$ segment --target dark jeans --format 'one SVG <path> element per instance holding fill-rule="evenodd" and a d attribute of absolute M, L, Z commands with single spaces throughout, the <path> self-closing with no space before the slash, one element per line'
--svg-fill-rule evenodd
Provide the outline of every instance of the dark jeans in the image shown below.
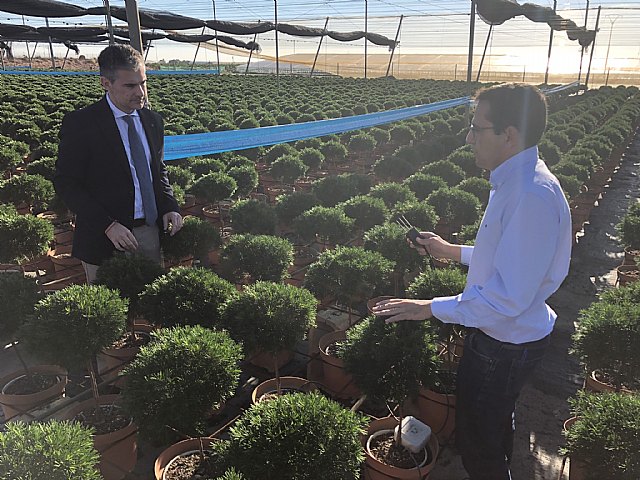
<path fill-rule="evenodd" d="M 462 457 L 463 464 L 472 480 L 511 480 L 509 465 L 513 450 L 513 442 L 515 427 L 515 403 L 523 386 L 543 356 L 549 344 L 549 335 L 541 340 L 520 345 L 500 342 L 477 330 L 473 330 L 466 336 L 463 356 L 459 364 L 457 376 L 456 431 L 456 445 Z"/>

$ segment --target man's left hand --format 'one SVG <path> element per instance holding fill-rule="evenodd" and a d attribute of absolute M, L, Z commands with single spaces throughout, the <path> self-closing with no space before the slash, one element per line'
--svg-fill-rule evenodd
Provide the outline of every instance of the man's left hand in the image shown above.
<path fill-rule="evenodd" d="M 389 317 L 385 319 L 385 323 L 393 323 L 405 320 L 415 320 L 419 321 L 428 319 L 432 317 L 431 304 L 431 300 L 407 299 L 394 298 L 387 300 L 383 300 L 379 302 L 373 307 L 372 311 L 375 315 Z"/>
<path fill-rule="evenodd" d="M 167 213 L 163 215 L 163 227 L 165 232 L 169 232 L 170 236 L 174 235 L 182 228 L 183 224 L 183 219 L 181 215 L 177 212 L 171 212 Z"/>

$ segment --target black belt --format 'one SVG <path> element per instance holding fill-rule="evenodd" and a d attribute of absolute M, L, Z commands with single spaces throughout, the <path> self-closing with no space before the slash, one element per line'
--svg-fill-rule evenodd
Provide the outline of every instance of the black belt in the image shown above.
<path fill-rule="evenodd" d="M 507 342 L 503 342 L 495 339 L 479 329 L 475 329 L 475 332 L 479 334 L 486 339 L 492 342 L 500 344 L 502 348 L 509 350 L 520 350 L 529 348 L 533 348 L 546 346 L 550 344 L 550 334 L 546 336 L 539 340 L 517 344 Z"/>
<path fill-rule="evenodd" d="M 146 225 L 146 219 L 144 218 L 137 218 L 139 219 L 134 219 L 132 224 L 133 228 L 137 228 Z"/>

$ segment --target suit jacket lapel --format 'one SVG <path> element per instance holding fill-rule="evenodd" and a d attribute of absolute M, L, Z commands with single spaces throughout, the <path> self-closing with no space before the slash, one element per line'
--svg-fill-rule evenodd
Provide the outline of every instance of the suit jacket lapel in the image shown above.
<path fill-rule="evenodd" d="M 156 139 L 157 133 L 157 127 L 156 122 L 152 116 L 146 108 L 138 110 L 138 112 L 145 132 L 151 155 L 151 170 L 153 175 L 154 169 L 154 165 L 157 165 L 160 159 L 158 157 L 158 147 Z"/>
<path fill-rule="evenodd" d="M 97 124 L 105 138 L 105 144 L 109 146 L 112 150 L 112 158 L 115 167 L 120 169 L 123 174 L 133 183 L 131 171 L 123 142 L 112 111 L 108 104 L 105 95 L 96 105 L 98 114 L 96 120 Z"/>

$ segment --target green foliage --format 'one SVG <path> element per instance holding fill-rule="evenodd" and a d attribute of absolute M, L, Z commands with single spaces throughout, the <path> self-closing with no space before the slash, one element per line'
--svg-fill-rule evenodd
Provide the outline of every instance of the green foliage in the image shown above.
<path fill-rule="evenodd" d="M 237 189 L 234 196 L 240 197 L 244 197 L 250 194 L 257 186 L 259 182 L 259 176 L 254 164 L 243 165 L 232 167 L 227 170 L 227 174 L 235 180 L 237 185 Z"/>
<path fill-rule="evenodd" d="M 121 297 L 128 300 L 129 311 L 129 315 L 134 317 L 138 312 L 137 307 L 139 294 L 143 291 L 146 285 L 151 283 L 165 272 L 162 267 L 154 261 L 143 255 L 135 254 L 126 254 L 118 252 L 104 262 L 98 269 L 96 276 L 96 283 L 105 286 L 110 289 L 119 291 Z"/>
<path fill-rule="evenodd" d="M 301 159 L 298 154 L 286 154 L 275 160 L 271 165 L 270 171 L 272 176 L 277 179 L 286 184 L 292 184 L 297 179 L 305 175 L 308 167 Z"/>
<path fill-rule="evenodd" d="M 467 178 L 458 184 L 457 188 L 472 194 L 479 200 L 481 204 L 486 206 L 488 202 L 491 188 L 491 185 L 489 181 L 483 178 L 479 177 L 470 177 L 472 178 Z"/>
<path fill-rule="evenodd" d="M 0 305 L 2 305 L 2 314 L 0 317 L 0 341 L 2 345 L 13 340 L 13 335 L 25 321 L 27 317 L 33 314 L 35 304 L 39 301 L 42 296 L 37 281 L 32 277 L 27 277 L 21 272 L 4 272 L 0 274 Z"/>
<path fill-rule="evenodd" d="M 188 159 L 188 168 L 194 173 L 195 178 L 199 178 L 205 175 L 212 173 L 223 173 L 225 170 L 225 164 L 221 160 L 212 158 L 193 157 Z"/>
<path fill-rule="evenodd" d="M 408 186 L 399 183 L 395 183 L 382 183 L 375 186 L 370 190 L 369 195 L 375 198 L 381 198 L 389 209 L 392 209 L 397 203 L 416 200 L 415 196 Z"/>
<path fill-rule="evenodd" d="M 188 189 L 195 179 L 195 175 L 192 170 L 182 167 L 174 165 L 167 165 L 167 172 L 169 181 L 172 186 L 179 185 L 184 189 Z"/>
<path fill-rule="evenodd" d="M 290 285 L 259 281 L 252 285 L 247 286 L 240 294 L 228 302 L 224 313 L 225 323 L 234 338 L 244 344 L 246 352 L 264 351 L 274 354 L 282 350 L 293 349 L 298 341 L 303 339 L 308 329 L 315 325 L 315 318 L 317 301 L 308 290 Z"/>
<path fill-rule="evenodd" d="M 362 230 L 366 230 L 376 225 L 383 223 L 389 214 L 388 210 L 382 199 L 372 197 L 365 195 L 358 195 L 338 205 L 342 207 L 346 215 L 355 220 L 355 226 Z"/>
<path fill-rule="evenodd" d="M 355 222 L 345 214 L 344 210 L 338 207 L 329 208 L 321 206 L 315 206 L 296 217 L 293 225 L 296 232 L 300 237 L 308 241 L 313 241 L 317 236 L 324 240 L 334 243 L 339 243 L 345 241 L 350 237 Z"/>
<path fill-rule="evenodd" d="M 300 158 L 305 165 L 311 170 L 315 170 L 319 168 L 323 164 L 325 158 L 322 152 L 317 148 L 307 147 L 300 150 Z"/>
<path fill-rule="evenodd" d="M 421 299 L 431 299 L 435 297 L 451 296 L 460 294 L 464 290 L 466 283 L 466 274 L 457 268 L 452 267 L 450 268 L 428 268 L 422 272 L 412 281 L 407 290 L 407 294 L 410 298 Z"/>
<path fill-rule="evenodd" d="M 561 453 L 570 455 L 572 461 L 585 463 L 585 479 L 595 479 L 628 480 L 640 478 L 640 419 L 640 396 L 615 393 L 591 393 L 584 391 L 578 391 L 577 396 L 569 399 L 573 416 L 577 417 L 575 423 L 565 432 L 566 446 Z"/>
<path fill-rule="evenodd" d="M 299 215 L 315 206 L 319 204 L 319 202 L 315 195 L 311 193 L 302 191 L 296 191 L 292 193 L 278 196 L 276 200 L 275 210 L 278 218 L 282 223 L 289 224 Z"/>
<path fill-rule="evenodd" d="M 426 201 L 434 207 L 438 217 L 446 219 L 454 225 L 462 225 L 474 223 L 478 219 L 480 212 L 480 202 L 474 195 L 454 187 L 452 188 L 442 188 L 434 192 L 427 197 Z"/>
<path fill-rule="evenodd" d="M 233 178 L 225 173 L 219 172 L 213 172 L 202 176 L 194 182 L 189 191 L 197 197 L 203 199 L 208 202 L 215 203 L 230 197 L 234 194 L 237 188 L 237 183 Z"/>
<path fill-rule="evenodd" d="M 465 177 L 463 169 L 454 163 L 448 160 L 441 160 L 424 166 L 420 170 L 420 172 L 428 175 L 433 175 L 442 178 L 450 187 L 458 185 Z"/>
<path fill-rule="evenodd" d="M 313 192 L 319 200 L 321 204 L 326 207 L 331 207 L 356 195 L 368 193 L 371 185 L 370 180 L 367 176 L 353 174 L 343 174 L 339 175 L 325 177 L 313 183 Z"/>
<path fill-rule="evenodd" d="M 414 193 L 418 200 L 424 200 L 429 194 L 438 189 L 447 186 L 447 183 L 440 177 L 423 173 L 415 173 L 404 180 L 401 184 L 408 186 L 410 190 Z"/>
<path fill-rule="evenodd" d="M 580 193 L 583 182 L 575 176 L 556 173 L 555 175 L 560 184 L 563 191 L 566 197 L 570 199 L 574 197 Z"/>
<path fill-rule="evenodd" d="M 422 263 L 421 257 L 416 250 L 408 246 L 405 234 L 405 229 L 394 223 L 382 223 L 384 224 L 374 226 L 364 234 L 364 248 L 367 250 L 376 251 L 395 264 L 395 271 L 400 272 L 405 272 L 418 267 Z"/>
<path fill-rule="evenodd" d="M 266 235 L 233 235 L 223 249 L 221 257 L 221 269 L 237 282 L 246 274 L 250 275 L 253 280 L 264 280 L 278 282 L 283 281 L 287 274 L 287 270 L 293 261 L 293 246 L 287 239 Z"/>
<path fill-rule="evenodd" d="M 621 221 L 617 226 L 617 228 L 621 235 L 621 240 L 624 246 L 636 250 L 640 249 L 640 212 L 635 212 L 634 210 L 630 209 L 624 216 Z M 634 204 L 639 206 L 640 204 Z"/>
<path fill-rule="evenodd" d="M 573 343 L 572 353 L 576 355 L 585 366 L 588 372 L 597 370 L 606 375 L 616 388 L 626 387 L 631 388 L 640 386 L 640 351 L 637 347 L 640 343 L 640 304 L 628 303 L 610 303 L 606 301 L 596 301 L 580 312 L 579 322 L 575 332 L 572 337 Z"/>
<path fill-rule="evenodd" d="M 3 142 L 0 146 L 0 172 L 10 171 L 19 165 L 22 161 L 22 157 L 19 152 L 14 149 L 10 143 L 9 144 L 5 143 L 9 140 L 7 137 L 0 135 L 0 142 Z"/>
<path fill-rule="evenodd" d="M 392 218 L 399 218 L 403 216 L 420 231 L 432 231 L 435 227 L 438 221 L 438 217 L 435 212 L 434 208 L 426 202 L 421 202 L 414 200 L 410 201 L 397 203 L 392 212 Z"/>
<path fill-rule="evenodd" d="M 39 159 L 29 163 L 26 168 L 26 173 L 30 175 L 39 175 L 48 180 L 52 182 L 55 172 L 55 168 L 56 158 L 52 157 L 42 157 Z"/>
<path fill-rule="evenodd" d="M 438 347 L 428 322 L 420 322 L 408 321 L 386 324 L 383 317 L 370 316 L 349 329 L 342 356 L 347 371 L 352 374 L 355 382 L 368 397 L 379 400 L 400 403 L 409 397 L 417 395 L 421 385 L 428 387 L 437 382 L 437 370 L 439 366 Z"/>
<path fill-rule="evenodd" d="M 142 348 L 132 363 L 128 365 L 122 373 L 128 379 L 123 394 L 124 406 L 133 417 L 142 435 L 157 443 L 165 443 L 175 439 L 177 433 L 169 427 L 194 437 L 205 433 L 205 415 L 233 395 L 238 384 L 240 373 L 239 363 L 242 357 L 242 347 L 232 340 L 227 332 L 210 330 L 200 326 L 186 326 L 160 330 L 152 333 L 152 342 Z"/>
<path fill-rule="evenodd" d="M 320 148 L 320 150 L 324 156 L 326 161 L 335 164 L 342 163 L 346 160 L 348 152 L 347 148 L 338 141 L 328 141 L 323 144 Z"/>
<path fill-rule="evenodd" d="M 410 162 L 395 155 L 386 155 L 379 158 L 375 163 L 373 167 L 373 171 L 377 177 L 390 181 L 401 181 L 416 171 L 416 167 Z"/>
<path fill-rule="evenodd" d="M 399 124 L 392 127 L 389 132 L 390 134 L 390 140 L 394 143 L 398 145 L 407 144 L 411 142 L 415 137 L 414 133 L 408 125 L 404 124 Z"/>
<path fill-rule="evenodd" d="M 54 196 L 54 188 L 52 182 L 39 175 L 20 174 L 22 175 L 16 175 L 7 180 L 0 182 L 0 201 L 5 202 L 12 203 L 17 206 L 24 203 L 30 206 L 35 210 L 41 210 L 45 209 Z"/>
<path fill-rule="evenodd" d="M 5 210 L 0 211 L 0 245 L 2 245 L 0 252 L 0 263 L 19 263 L 46 253 L 50 244 L 53 240 L 53 227 L 51 223 L 45 219 L 30 215 L 19 215 L 13 210 Z"/>
<path fill-rule="evenodd" d="M 0 480 L 98 480 L 102 478 L 97 468 L 99 456 L 93 445 L 92 432 L 78 423 L 62 422 L 51 420 L 45 423 L 34 422 L 29 424 L 21 422 L 7 422 L 4 427 L 5 431 L 0 432 Z"/>
<path fill-rule="evenodd" d="M 264 156 L 263 159 L 266 163 L 270 164 L 282 156 L 289 154 L 295 154 L 297 153 L 295 149 L 292 145 L 287 143 L 275 145 L 268 150 Z"/>
<path fill-rule="evenodd" d="M 127 313 L 127 301 L 121 298 L 117 292 L 101 285 L 73 285 L 45 297 L 35 306 L 35 317 L 27 321 L 20 330 L 18 337 L 23 340 L 30 352 L 46 361 L 63 366 L 69 370 L 82 368 L 102 349 L 110 345 L 124 333 Z"/>
<path fill-rule="evenodd" d="M 304 282 L 305 287 L 315 294 L 318 299 L 329 297 L 333 298 L 340 303 L 352 306 L 366 298 L 389 293 L 391 289 L 391 275 L 395 266 L 393 262 L 387 259 L 380 253 L 357 247 L 338 247 L 332 250 L 327 250 L 320 254 L 317 260 L 309 266 Z"/>
<path fill-rule="evenodd" d="M 361 133 L 352 136 L 349 141 L 348 146 L 349 150 L 356 152 L 370 152 L 374 149 L 376 145 L 376 141 L 375 137 L 369 134 L 365 133 Z"/>
<path fill-rule="evenodd" d="M 270 205 L 255 199 L 246 199 L 237 201 L 230 209 L 231 223 L 235 232 L 239 233 L 262 234 L 270 235 L 274 234 L 277 222 L 276 210 Z"/>
<path fill-rule="evenodd" d="M 204 258 L 210 250 L 217 248 L 221 245 L 221 238 L 218 229 L 210 223 L 193 216 L 188 216 L 184 218 L 183 227 L 174 235 L 163 234 L 161 237 L 161 247 L 165 259 L 176 261 L 192 255 L 197 258 Z"/>
<path fill-rule="evenodd" d="M 199 325 L 214 328 L 220 325 L 222 305 L 237 294 L 235 287 L 229 282 L 221 278 L 210 270 L 202 268 L 193 268 L 179 267 L 171 270 L 146 287 L 140 296 L 139 306 L 141 311 L 146 319 L 159 326 L 168 327 L 179 325 Z"/>
<path fill-rule="evenodd" d="M 287 394 L 252 406 L 230 429 L 229 457 L 237 469 L 249 478 L 259 478 L 263 480 L 295 479 L 300 480 L 354 480 L 360 478 L 360 466 L 364 458 L 359 436 L 364 433 L 366 422 L 364 418 L 316 392 Z"/>

